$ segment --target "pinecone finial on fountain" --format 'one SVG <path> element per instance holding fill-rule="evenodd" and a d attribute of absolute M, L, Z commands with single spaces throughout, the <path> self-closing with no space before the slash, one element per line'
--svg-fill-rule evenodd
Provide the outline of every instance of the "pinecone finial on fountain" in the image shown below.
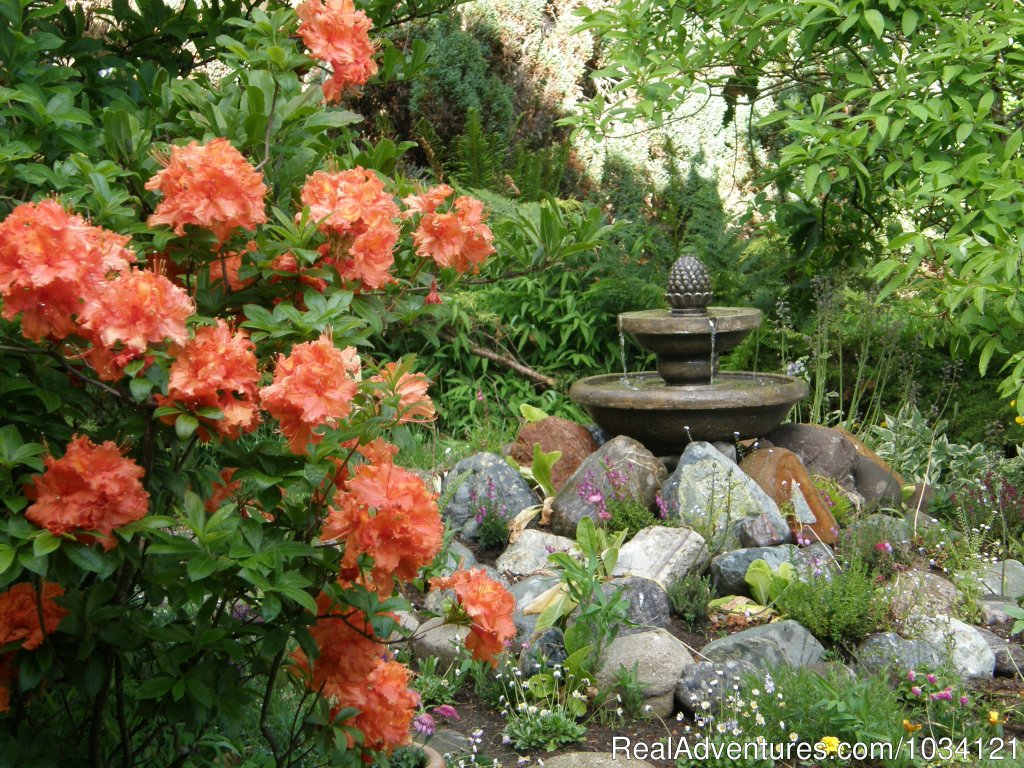
<path fill-rule="evenodd" d="M 676 260 L 671 269 L 668 278 L 666 298 L 674 315 L 686 315 L 705 314 L 713 296 L 709 274 L 703 263 L 697 257 L 685 252 Z"/>

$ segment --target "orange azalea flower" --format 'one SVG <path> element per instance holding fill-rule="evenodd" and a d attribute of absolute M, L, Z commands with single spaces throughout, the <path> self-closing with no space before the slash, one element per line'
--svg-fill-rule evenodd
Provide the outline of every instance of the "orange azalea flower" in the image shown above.
<path fill-rule="evenodd" d="M 325 333 L 318 340 L 294 346 L 288 357 L 279 355 L 272 384 L 260 389 L 260 396 L 263 408 L 279 421 L 281 430 L 288 439 L 291 450 L 296 453 L 304 453 L 309 442 L 319 442 L 323 437 L 312 430 L 324 425 L 332 426 L 349 414 L 352 401 L 358 391 L 359 359 L 353 346 L 341 351 L 335 347 L 330 336 Z"/>
<path fill-rule="evenodd" d="M 159 343 L 168 340 L 181 345 L 188 339 L 186 319 L 195 312 L 195 306 L 187 293 L 168 279 L 149 270 L 132 269 L 107 282 L 88 300 L 81 313 L 81 326 L 90 332 L 94 347 L 86 356 L 103 379 L 116 380 L 122 376 L 124 365 L 143 354 L 150 343 Z"/>
<path fill-rule="evenodd" d="M 400 214 L 399 208 L 378 177 L 371 171 L 357 167 L 349 170 L 338 172 L 317 171 L 308 178 L 301 192 L 302 204 L 309 207 L 312 219 L 319 222 L 319 229 L 331 239 L 320 248 L 325 263 L 334 267 L 343 279 L 359 280 L 370 289 L 380 288 L 394 280 L 389 271 L 394 261 L 394 248 L 401 234 L 395 220 Z"/>
<path fill-rule="evenodd" d="M 257 404 L 259 372 L 253 344 L 244 331 L 234 332 L 223 319 L 217 319 L 217 326 L 201 326 L 196 329 L 195 336 L 184 344 L 170 367 L 168 396 L 156 395 L 156 401 L 162 406 L 179 402 L 193 412 L 205 407 L 213 407 L 222 410 L 223 418 L 218 420 L 200 419 L 203 423 L 225 437 L 235 439 L 245 432 L 252 432 L 259 423 Z M 171 415 L 164 417 L 165 423 L 173 423 L 175 416 Z"/>
<path fill-rule="evenodd" d="M 0 595 L 0 647 L 12 643 L 20 643 L 20 650 L 33 650 L 42 645 L 45 636 L 53 633 L 68 611 L 56 603 L 54 599 L 64 595 L 64 590 L 59 584 L 44 582 L 41 601 L 43 622 L 39 619 L 39 596 L 31 583 L 22 582 L 14 585 Z"/>
<path fill-rule="evenodd" d="M 341 567 L 349 569 L 356 567 L 361 554 L 373 557 L 373 566 L 367 577 L 367 586 L 389 594 L 393 587 L 393 577 L 405 580 L 413 578 L 419 569 L 431 563 L 442 545 L 443 527 L 436 503 L 436 495 L 429 492 L 421 478 L 402 468 L 389 463 L 380 465 L 363 464 L 356 468 L 347 486 L 336 493 L 321 535 L 323 540 L 344 539 L 345 549 Z"/>
<path fill-rule="evenodd" d="M 365 748 L 390 752 L 396 747 L 410 743 L 411 739 L 410 727 L 420 700 L 419 694 L 409 688 L 410 676 L 408 668 L 393 660 L 378 662 L 374 669 L 362 684 L 348 684 L 339 697 L 339 702 L 342 706 L 358 708 L 359 713 L 349 722 L 363 733 Z M 350 747 L 354 743 L 350 738 Z"/>
<path fill-rule="evenodd" d="M 145 189 L 160 191 L 164 197 L 148 220 L 149 226 L 168 225 L 180 236 L 185 234 L 185 225 L 191 225 L 211 230 L 219 243 L 223 243 L 237 227 L 250 230 L 267 221 L 264 200 L 267 191 L 262 175 L 226 139 L 217 138 L 204 145 L 192 142 L 186 146 L 171 147 L 170 157 L 163 162 L 164 168 L 146 183 Z"/>
<path fill-rule="evenodd" d="M 364 445 L 357 446 L 356 450 L 365 458 L 368 463 L 380 465 L 392 463 L 399 450 L 397 446 L 382 439 L 382 438 L 378 438 Z"/>
<path fill-rule="evenodd" d="M 419 700 L 418 694 L 409 690 L 409 670 L 392 660 L 385 646 L 374 638 L 372 628 L 363 615 L 333 604 L 326 594 L 321 593 L 317 600 L 318 618 L 309 631 L 320 651 L 312 662 L 300 648 L 293 653 L 293 670 L 304 677 L 307 687 L 322 694 L 331 704 L 332 715 L 336 715 L 344 708 L 356 708 L 360 712 L 349 722 L 364 733 L 364 746 L 368 748 L 390 750 L 409 741 L 410 724 Z"/>
<path fill-rule="evenodd" d="M 515 598 L 500 584 L 489 577 L 483 569 L 458 570 L 448 577 L 431 579 L 431 586 L 436 589 L 453 589 L 459 603 L 471 620 L 470 633 L 466 640 L 466 646 L 476 659 L 496 665 L 496 657 L 516 634 L 516 629 L 512 619 L 512 613 L 515 607 Z"/>
<path fill-rule="evenodd" d="M 69 213 L 53 199 L 18 205 L 0 225 L 0 295 L 3 299 L 2 316 L 11 321 L 21 312 L 22 332 L 25 337 L 37 341 L 45 337 L 58 341 L 77 330 L 73 316 L 80 313 L 83 301 L 105 282 L 108 275 L 127 268 L 136 255 L 127 247 L 129 238 L 90 224 L 80 216 Z"/>
<path fill-rule="evenodd" d="M 445 184 L 441 184 L 427 190 L 419 195 L 413 195 L 403 198 L 403 203 L 407 206 L 407 210 L 401 214 L 405 219 L 417 214 L 433 214 L 439 206 L 441 206 L 454 191 L 451 187 Z"/>
<path fill-rule="evenodd" d="M 321 593 L 317 599 L 317 620 L 310 628 L 310 633 L 320 652 L 312 663 L 301 649 L 296 650 L 292 657 L 297 670 L 307 675 L 307 685 L 313 690 L 322 690 L 326 697 L 336 697 L 345 683 L 363 683 L 373 670 L 386 647 L 374 639 L 372 628 L 363 615 L 335 605 L 327 594 Z"/>
<path fill-rule="evenodd" d="M 372 23 L 366 13 L 355 9 L 353 0 L 306 0 L 295 9 L 300 21 L 298 32 L 312 57 L 331 63 L 333 74 L 323 86 L 325 99 L 329 102 L 338 101 L 348 87 L 365 83 L 378 69 L 373 59 L 374 47 L 369 35 Z"/>
<path fill-rule="evenodd" d="M 481 201 L 467 196 L 461 196 L 455 200 L 452 210 L 446 213 L 429 212 L 423 215 L 413 235 L 413 240 L 417 254 L 424 258 L 431 258 L 439 267 L 452 267 L 458 272 L 478 271 L 479 266 L 494 250 L 492 243 L 493 235 L 486 223 L 486 214 Z"/>
<path fill-rule="evenodd" d="M 145 516 L 148 509 L 148 494 L 140 482 L 145 470 L 123 455 L 112 441 L 96 445 L 84 436 L 76 436 L 68 445 L 64 456 L 58 460 L 49 455 L 44 460 L 46 471 L 33 481 L 37 499 L 25 512 L 27 519 L 57 535 L 68 533 L 86 533 L 82 540 L 91 540 L 94 533 L 107 551 L 116 546 L 116 540 L 110 535 L 112 531 Z"/>
<path fill-rule="evenodd" d="M 429 421 L 436 417 L 435 408 L 427 392 L 430 382 L 424 374 L 404 372 L 396 376 L 397 363 L 392 362 L 385 365 L 381 373 L 371 378 L 371 381 L 385 383 L 385 389 L 376 391 L 377 398 L 383 399 L 397 395 L 399 399 L 398 410 L 398 421 L 403 423 Z"/>
<path fill-rule="evenodd" d="M 254 278 L 239 279 L 239 272 L 242 266 L 243 256 L 247 253 L 256 252 L 257 246 L 256 241 L 249 241 L 244 249 L 240 251 L 230 251 L 220 255 L 210 263 L 210 286 L 226 282 L 231 291 L 240 291 L 254 283 Z"/>

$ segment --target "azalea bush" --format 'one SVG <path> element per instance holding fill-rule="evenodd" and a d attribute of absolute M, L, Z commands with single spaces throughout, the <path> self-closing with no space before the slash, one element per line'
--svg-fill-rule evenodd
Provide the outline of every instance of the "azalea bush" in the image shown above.
<path fill-rule="evenodd" d="M 351 127 L 360 117 L 334 105 L 362 84 L 405 73 L 416 57 L 374 42 L 371 18 L 348 0 L 308 0 L 294 10 L 272 2 L 262 10 L 215 3 L 216 24 L 187 2 L 162 34 L 199 35 L 190 45 L 223 72 L 147 59 L 142 15 L 121 7 L 94 27 L 82 11 L 57 4 L 3 0 L 0 106 L 5 197 L 0 202 L 0 406 L 0 763 L 46 766 L 73 756 L 80 765 L 204 765 L 238 753 L 271 765 L 358 764 L 363 753 L 405 744 L 419 701 L 407 670 L 389 651 L 400 584 L 420 576 L 442 549 L 443 530 L 435 495 L 420 477 L 394 463 L 397 449 L 388 438 L 436 418 L 427 380 L 411 358 L 375 356 L 374 347 L 389 328 L 436 318 L 445 311 L 438 288 L 474 271 L 494 250 L 483 203 L 443 185 L 421 188 L 395 174 L 400 145 L 361 143 Z M 466 647 L 490 664 L 514 633 L 511 596 L 481 571 L 458 571 L 433 582 L 456 593 L 450 617 L 471 627 Z M 238 722 L 253 722 L 262 744 L 237 735 Z M 292 703 L 287 718 L 270 717 L 283 698 Z M 389 2 L 385 11 L 401 19 L 404 8 Z"/>

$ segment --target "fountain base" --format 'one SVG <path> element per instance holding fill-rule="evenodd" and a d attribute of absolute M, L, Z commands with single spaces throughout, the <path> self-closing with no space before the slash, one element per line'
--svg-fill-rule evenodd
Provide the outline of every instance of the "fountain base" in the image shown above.
<path fill-rule="evenodd" d="M 807 382 L 784 375 L 741 372 L 718 373 L 713 383 L 670 386 L 655 372 L 629 374 L 625 384 L 622 375 L 611 374 L 588 377 L 574 382 L 569 393 L 570 398 L 585 408 L 597 425 L 610 434 L 631 436 L 657 455 L 679 454 L 691 440 L 713 441 L 751 438 L 765 435 L 784 421 L 793 405 L 808 396 Z"/>

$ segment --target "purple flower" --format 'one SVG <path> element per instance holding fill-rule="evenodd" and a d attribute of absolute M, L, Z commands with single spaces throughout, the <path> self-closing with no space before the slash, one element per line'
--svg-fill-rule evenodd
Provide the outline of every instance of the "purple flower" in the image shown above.
<path fill-rule="evenodd" d="M 969 697 L 965 695 L 964 695 L 959 698 L 959 702 L 961 706 L 966 706 L 969 702 Z"/>
<path fill-rule="evenodd" d="M 916 679 L 916 675 L 915 670 L 911 669 L 907 671 L 907 680 L 910 682 L 914 682 Z"/>
<path fill-rule="evenodd" d="M 910 691 L 913 696 L 920 696 L 922 693 L 922 689 L 918 686 L 913 686 Z"/>
<path fill-rule="evenodd" d="M 929 684 L 934 685 L 937 683 L 937 677 L 933 674 L 930 673 L 926 675 L 926 679 Z"/>
<path fill-rule="evenodd" d="M 434 708 L 434 714 L 446 720 L 458 722 L 461 718 L 455 707 L 449 704 L 444 704 Z"/>
<path fill-rule="evenodd" d="M 656 495 L 655 499 L 659 514 L 659 516 L 662 520 L 667 519 L 669 510 L 667 502 L 664 499 L 659 491 Z"/>
<path fill-rule="evenodd" d="M 436 732 L 436 721 L 428 714 L 424 713 L 414 717 L 412 724 L 414 730 L 421 734 L 428 736 L 433 736 Z"/>

